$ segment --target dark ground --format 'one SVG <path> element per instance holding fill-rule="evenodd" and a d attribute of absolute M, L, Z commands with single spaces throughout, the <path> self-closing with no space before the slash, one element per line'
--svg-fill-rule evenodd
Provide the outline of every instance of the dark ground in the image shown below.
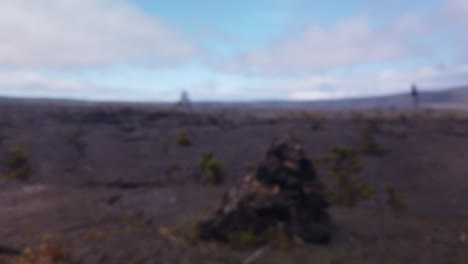
<path fill-rule="evenodd" d="M 327 181 L 327 169 L 319 159 L 340 144 L 360 148 L 362 128 L 370 117 L 378 121 L 380 129 L 376 134 L 377 143 L 385 152 L 383 156 L 364 156 L 363 172 L 359 175 L 373 187 L 375 195 L 355 208 L 330 208 L 336 229 L 331 245 L 304 245 L 289 253 L 265 248 L 254 263 L 468 263 L 468 243 L 463 225 L 468 222 L 468 115 L 463 112 L 435 111 L 422 110 L 418 112 L 379 111 L 347 112 L 310 112 L 310 116 L 319 115 L 325 119 L 318 129 L 311 128 L 311 119 L 304 117 L 303 111 L 256 109 L 258 110 L 222 109 L 177 110 L 166 107 L 82 106 L 8 105 L 0 105 L 0 156 L 2 160 L 8 150 L 18 145 L 25 146 L 30 156 L 32 173 L 27 180 L 2 179 L 0 183 L 0 245 L 14 249 L 35 248 L 44 243 L 59 245 L 70 257 L 72 263 L 241 263 L 256 250 L 232 250 L 218 245 L 189 243 L 169 233 L 190 232 L 194 222 L 216 209 L 224 191 L 238 184 L 256 162 L 262 160 L 265 151 L 275 137 L 288 135 L 302 141 L 308 155 L 315 160 L 321 179 Z M 216 187 L 201 186 L 196 180 L 200 155 L 211 150 L 216 158 L 223 161 L 226 176 L 223 185 Z M 383 186 L 387 183 L 394 185 L 398 195 L 409 207 L 406 212 L 393 212 L 386 204 Z M 177 144 L 178 133 L 186 132 L 191 144 L 183 147 Z M 0 164 L 0 173 L 9 171 L 3 160 Z M 7 262 L 7 257 L 0 255 L 0 261 Z"/>

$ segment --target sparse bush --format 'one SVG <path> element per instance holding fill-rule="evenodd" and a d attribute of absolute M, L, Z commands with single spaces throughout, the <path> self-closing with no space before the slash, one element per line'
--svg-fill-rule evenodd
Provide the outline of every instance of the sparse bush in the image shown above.
<path fill-rule="evenodd" d="M 199 168 L 200 168 L 203 174 L 200 180 L 202 184 L 211 185 L 218 185 L 222 183 L 224 177 L 224 173 L 223 166 L 221 162 L 215 159 L 212 152 L 207 152 L 209 153 L 203 153 L 200 160 L 199 164 Z"/>
<path fill-rule="evenodd" d="M 146 163 L 142 162 L 138 164 L 137 169 L 138 167 L 138 171 L 139 173 L 143 173 L 147 172 L 148 168 L 148 164 Z"/>
<path fill-rule="evenodd" d="M 382 130 L 381 123 L 376 119 L 367 119 L 363 124 L 361 129 L 361 133 L 365 134 L 365 133 L 374 135 L 375 134 L 382 132 Z"/>
<path fill-rule="evenodd" d="M 31 264 L 35 263 L 52 264 L 65 264 L 70 263 L 69 255 L 65 252 L 64 248 L 60 245 L 47 242 L 43 242 L 37 249 L 26 248 L 19 257 L 13 259 L 12 263 L 18 263 Z"/>
<path fill-rule="evenodd" d="M 311 117 L 310 121 L 310 125 L 313 130 L 319 130 L 322 126 L 324 122 L 325 119 L 323 117 L 316 115 L 318 116 L 315 116 Z"/>
<path fill-rule="evenodd" d="M 400 139 L 406 139 L 408 135 L 405 132 L 396 130 L 389 130 L 391 131 L 386 132 L 390 135 L 395 138 Z"/>
<path fill-rule="evenodd" d="M 205 175 L 203 178 L 203 182 L 209 184 L 217 185 L 222 183 L 224 174 L 223 169 L 221 163 L 215 160 L 210 160 L 207 164 L 207 166 L 205 170 Z"/>
<path fill-rule="evenodd" d="M 32 170 L 29 159 L 29 151 L 25 146 L 21 145 L 17 145 L 10 147 L 7 152 L 5 163 L 7 170 L 6 178 L 10 179 L 25 180 L 29 177 L 32 172 Z"/>
<path fill-rule="evenodd" d="M 304 120 L 309 123 L 310 127 L 314 130 L 319 130 L 322 126 L 325 120 L 321 115 L 317 114 L 312 115 L 306 112 L 303 112 L 302 115 Z"/>
<path fill-rule="evenodd" d="M 205 212 L 198 212 L 191 218 L 192 220 L 187 224 L 170 228 L 166 227 L 159 228 L 159 233 L 162 233 L 164 236 L 169 237 L 177 238 L 179 240 L 190 243 L 197 243 L 201 241 L 200 234 L 199 223 L 208 218 L 208 214 Z"/>
<path fill-rule="evenodd" d="M 288 132 L 288 136 L 289 140 L 294 141 L 292 142 L 300 143 L 301 141 L 300 137 L 298 136 L 296 131 L 295 130 L 291 130 Z"/>
<path fill-rule="evenodd" d="M 250 248 L 256 244 L 257 243 L 253 229 L 249 228 L 251 229 L 237 231 L 230 234 L 228 239 L 229 241 L 229 245 L 234 248 L 237 249 L 243 249 Z"/>
<path fill-rule="evenodd" d="M 385 184 L 384 187 L 385 192 L 387 193 L 387 197 L 386 202 L 389 207 L 394 211 L 397 212 L 406 211 L 407 209 L 407 204 L 396 195 L 396 193 L 394 185 L 390 184 Z"/>
<path fill-rule="evenodd" d="M 382 156 L 385 152 L 378 144 L 375 138 L 375 134 L 381 132 L 382 130 L 380 124 L 377 120 L 373 119 L 371 120 L 367 120 L 363 125 L 361 129 L 361 139 L 362 143 L 361 149 L 362 153 L 369 155 L 380 156 Z"/>
<path fill-rule="evenodd" d="M 85 144 L 82 138 L 84 134 L 82 129 L 80 128 L 76 128 L 71 130 L 66 133 L 65 138 L 66 142 L 74 148 L 80 156 L 84 156 L 85 150 Z"/>
<path fill-rule="evenodd" d="M 468 220 L 466 221 L 464 221 L 461 226 L 461 233 L 459 238 L 460 242 L 465 243 L 468 239 Z"/>
<path fill-rule="evenodd" d="M 340 174 L 346 172 L 350 174 L 354 174 L 360 172 L 362 169 L 361 162 L 361 158 L 358 152 L 354 148 L 346 146 L 338 146 L 333 149 L 331 154 L 329 157 L 332 161 L 330 169 L 333 174 Z"/>
<path fill-rule="evenodd" d="M 246 161 L 243 166 L 245 170 L 250 171 L 255 171 L 257 168 L 257 163 L 253 161 Z"/>
<path fill-rule="evenodd" d="M 340 146 L 333 149 L 331 154 L 328 158 L 329 168 L 329 174 L 333 177 L 333 181 L 331 185 L 325 187 L 325 192 L 332 203 L 339 206 L 344 206 L 353 207 L 361 200 L 372 198 L 373 191 L 369 185 L 364 181 L 355 177 L 355 174 L 361 172 L 362 168 L 360 155 L 358 151 L 350 147 Z"/>
<path fill-rule="evenodd" d="M 355 179 L 355 188 L 357 195 L 360 199 L 370 199 L 373 195 L 374 192 L 373 191 L 369 184 L 364 181 L 365 180 L 359 179 Z"/>
<path fill-rule="evenodd" d="M 268 244 L 278 250 L 283 251 L 290 251 L 296 249 L 299 245 L 301 243 L 299 238 L 296 235 L 285 232 L 282 228 L 278 227 L 277 228 L 271 227 L 265 230 L 256 236 L 254 238 L 254 242 L 250 244 L 255 245 Z"/>
<path fill-rule="evenodd" d="M 141 150 L 137 150 L 135 153 L 135 156 L 139 159 L 144 159 L 148 157 L 148 155 L 145 151 L 140 149 Z"/>
<path fill-rule="evenodd" d="M 68 164 L 65 164 L 63 170 L 65 170 L 63 171 L 67 173 L 71 173 L 76 169 L 76 165 L 75 165 L 71 163 L 66 163 Z"/>
<path fill-rule="evenodd" d="M 222 111 L 216 114 L 216 119 L 219 124 L 225 124 L 227 120 L 226 119 L 226 112 L 224 111 Z"/>
<path fill-rule="evenodd" d="M 344 264 L 349 263 L 349 256 L 337 256 L 331 260 L 330 263 L 331 264 Z"/>
<path fill-rule="evenodd" d="M 86 232 L 85 236 L 86 240 L 91 241 L 100 241 L 104 239 L 108 234 L 110 232 L 106 232 L 106 231 L 94 228 Z"/>
<path fill-rule="evenodd" d="M 360 112 L 355 112 L 353 113 L 351 118 L 353 122 L 355 122 L 359 123 L 365 120 L 365 119 L 364 115 Z"/>
<path fill-rule="evenodd" d="M 163 139 L 162 141 L 161 139 L 161 150 L 162 154 L 168 154 L 169 152 L 169 141 L 168 143 L 167 139 Z"/>
<path fill-rule="evenodd" d="M 190 146 L 191 144 L 191 142 L 187 133 L 185 130 L 182 130 L 178 132 L 177 139 L 177 145 L 182 146 Z"/>
<path fill-rule="evenodd" d="M 248 249 L 256 246 L 263 245 L 267 244 L 278 250 L 283 251 L 290 251 L 295 249 L 299 245 L 298 241 L 296 237 L 289 234 L 279 228 L 269 228 L 258 234 L 254 232 L 253 228 L 248 228 L 243 230 L 238 230 L 230 234 L 227 241 L 229 246 L 235 249 Z"/>
<path fill-rule="evenodd" d="M 229 234 L 227 242 L 229 246 L 235 249 L 248 249 L 256 246 L 268 244 L 276 249 L 283 251 L 289 251 L 297 248 L 298 243 L 295 236 L 287 233 L 283 230 L 279 228 L 270 227 L 259 233 L 255 233 L 253 228 L 248 228 L 236 231 Z"/>
<path fill-rule="evenodd" d="M 203 154 L 202 152 L 199 163 L 199 167 L 203 170 L 207 167 L 208 162 L 213 159 L 214 156 L 212 152 L 204 152 Z"/>
<path fill-rule="evenodd" d="M 403 114 L 405 113 L 400 113 L 400 115 L 398 117 L 399 122 L 401 122 L 403 124 L 407 124 L 409 123 L 409 119 L 408 119 L 407 115 Z"/>
<path fill-rule="evenodd" d="M 446 113 L 444 117 L 446 121 L 451 122 L 455 122 L 457 119 L 456 114 L 453 112 L 449 112 L 447 113 Z"/>
<path fill-rule="evenodd" d="M 376 141 L 374 136 L 370 135 L 368 135 L 363 137 L 363 141 L 360 151 L 361 149 L 362 153 L 369 155 L 377 156 L 381 156 L 385 154 L 385 151 L 380 147 Z"/>
<path fill-rule="evenodd" d="M 170 162 L 169 161 L 168 168 L 171 171 L 176 171 L 182 169 L 182 167 L 180 163 L 175 160 L 174 160 Z"/>
<path fill-rule="evenodd" d="M 83 132 L 81 128 L 75 128 L 66 132 L 66 141 L 71 144 L 73 144 L 77 141 L 83 136 Z"/>
<path fill-rule="evenodd" d="M 463 222 L 462 227 L 462 231 L 466 233 L 467 235 L 468 233 L 468 220 L 467 220 Z"/>

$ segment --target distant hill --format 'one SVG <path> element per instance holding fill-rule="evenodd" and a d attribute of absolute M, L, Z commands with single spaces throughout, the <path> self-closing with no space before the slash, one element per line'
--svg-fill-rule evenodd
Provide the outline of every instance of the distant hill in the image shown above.
<path fill-rule="evenodd" d="M 254 102 L 250 104 L 254 106 L 286 108 L 309 108 L 332 109 L 363 109 L 386 108 L 413 108 L 413 102 L 411 96 L 409 94 L 401 94 L 376 97 L 345 99 L 329 100 L 307 101 L 272 101 Z M 421 92 L 419 98 L 421 106 L 426 107 L 449 108 L 468 108 L 468 86 L 467 86 L 444 90 L 427 92 Z"/>
<path fill-rule="evenodd" d="M 328 100 L 306 101 L 292 101 L 282 100 L 262 101 L 240 102 L 194 102 L 194 106 L 209 107 L 219 107 L 223 106 L 236 107 L 256 107 L 279 108 L 304 108 L 327 109 L 380 109 L 397 108 L 401 109 L 413 107 L 412 100 L 409 94 L 400 94 L 376 97 L 345 99 Z M 436 91 L 424 92 L 420 92 L 420 103 L 423 107 L 446 108 L 464 108 L 468 109 L 468 86 Z M 31 99 L 0 97 L 0 105 L 19 105 L 23 104 L 30 105 L 52 105 L 81 106 L 101 104 L 110 105 L 133 106 L 167 106 L 171 104 L 157 102 L 151 103 L 147 102 L 143 103 L 127 102 L 107 102 L 103 103 L 88 101 L 57 99 Z"/>

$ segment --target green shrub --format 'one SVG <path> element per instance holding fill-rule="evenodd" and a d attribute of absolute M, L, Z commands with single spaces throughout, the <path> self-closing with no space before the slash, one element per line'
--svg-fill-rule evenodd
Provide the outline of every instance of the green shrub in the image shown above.
<path fill-rule="evenodd" d="M 361 161 L 361 157 L 358 151 L 351 147 L 345 146 L 338 146 L 333 148 L 330 157 L 329 155 L 329 160 L 331 160 L 330 170 L 333 175 L 346 173 L 347 174 L 353 174 L 358 173 L 362 171 Z"/>
<path fill-rule="evenodd" d="M 369 155 L 380 156 L 384 155 L 385 151 L 379 146 L 375 138 L 375 134 L 376 134 L 382 131 L 381 125 L 380 124 L 377 120 L 373 119 L 372 120 L 368 120 L 364 123 L 363 124 L 361 130 L 361 139 L 362 143 L 361 149 L 362 153 Z"/>
<path fill-rule="evenodd" d="M 257 168 L 257 163 L 253 161 L 246 161 L 243 166 L 246 171 L 255 171 Z"/>
<path fill-rule="evenodd" d="M 224 175 L 224 171 L 222 163 L 214 158 L 213 153 L 209 152 L 207 153 L 202 153 L 199 164 L 199 167 L 202 172 L 201 182 L 202 184 L 211 185 L 218 185 L 222 183 L 223 181 Z"/>
<path fill-rule="evenodd" d="M 310 120 L 310 127 L 314 130 L 319 130 L 322 126 L 324 122 L 324 118 L 320 116 L 313 116 Z"/>
<path fill-rule="evenodd" d="M 223 180 L 224 172 L 221 163 L 215 160 L 210 160 L 207 164 L 207 166 L 205 170 L 205 174 L 203 182 L 210 184 L 216 185 L 221 184 Z"/>
<path fill-rule="evenodd" d="M 406 211 L 407 209 L 407 204 L 396 195 L 396 193 L 394 185 L 390 184 L 384 184 L 384 189 L 387 195 L 386 203 L 393 211 L 397 212 Z"/>
<path fill-rule="evenodd" d="M 230 246 L 237 249 L 243 249 L 250 248 L 255 245 L 257 241 L 256 240 L 255 235 L 252 229 L 250 228 L 246 230 L 243 230 L 231 233 L 228 238 Z"/>
<path fill-rule="evenodd" d="M 328 158 L 329 170 L 329 174 L 333 179 L 330 185 L 325 185 L 325 192 L 328 198 L 331 203 L 340 206 L 354 207 L 359 201 L 371 198 L 373 194 L 373 190 L 371 188 L 364 180 L 356 178 L 356 174 L 362 171 L 360 152 L 350 147 L 340 146 L 334 148 Z"/>
<path fill-rule="evenodd" d="M 322 126 L 325 120 L 322 116 L 318 114 L 314 114 L 312 115 L 306 112 L 303 112 L 302 115 L 303 119 L 307 122 L 309 123 L 310 127 L 314 130 L 319 130 Z"/>
<path fill-rule="evenodd" d="M 214 156 L 212 152 L 206 152 L 202 153 L 200 158 L 199 165 L 200 168 L 203 172 L 207 167 L 208 162 L 214 158 Z"/>
<path fill-rule="evenodd" d="M 177 145 L 182 146 L 190 146 L 191 144 L 191 142 L 188 135 L 186 131 L 182 130 L 178 132 L 177 137 Z"/>
<path fill-rule="evenodd" d="M 383 156 L 385 153 L 385 151 L 380 147 L 376 141 L 374 136 L 370 135 L 366 135 L 368 136 L 364 136 L 362 140 L 363 142 L 361 148 L 362 153 L 369 155 L 378 156 Z"/>
<path fill-rule="evenodd" d="M 255 238 L 255 244 L 265 244 L 267 243 L 272 246 L 276 249 L 282 251 L 290 251 L 296 249 L 299 245 L 299 240 L 295 239 L 298 237 L 294 234 L 288 233 L 280 227 L 270 227 L 265 230 L 259 233 Z"/>
<path fill-rule="evenodd" d="M 6 177 L 10 179 L 24 180 L 28 179 L 32 171 L 29 159 L 29 153 L 28 149 L 24 146 L 20 145 L 16 145 L 9 148 L 6 157 L 5 164 L 8 170 Z"/>
<path fill-rule="evenodd" d="M 365 120 L 364 114 L 360 112 L 355 112 L 353 113 L 351 118 L 353 122 L 355 122 L 359 123 Z"/>
<path fill-rule="evenodd" d="M 369 185 L 368 183 L 361 179 L 355 179 L 355 188 L 357 195 L 360 199 L 371 199 L 374 193 L 372 189 Z"/>

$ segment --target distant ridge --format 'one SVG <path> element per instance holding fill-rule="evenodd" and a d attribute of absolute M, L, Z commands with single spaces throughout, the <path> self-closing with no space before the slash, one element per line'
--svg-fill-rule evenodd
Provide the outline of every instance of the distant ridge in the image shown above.
<path fill-rule="evenodd" d="M 299 108 L 326 109 L 377 109 L 400 108 L 398 109 L 413 108 L 412 100 L 409 94 L 400 94 L 384 96 L 360 98 L 327 100 L 307 101 L 269 100 L 261 101 L 239 102 L 192 102 L 193 106 L 210 107 L 220 107 L 224 106 L 233 107 L 255 107 L 278 108 L 288 108 L 292 109 Z M 101 105 L 144 106 L 167 106 L 171 103 L 153 102 L 105 102 L 65 99 L 28 98 L 0 97 L 0 105 L 43 105 L 66 106 L 92 106 Z M 464 108 L 468 109 L 468 85 L 449 89 L 436 91 L 420 91 L 420 103 L 422 107 L 449 108 Z"/>
<path fill-rule="evenodd" d="M 256 101 L 244 103 L 234 103 L 230 105 L 262 107 L 283 108 L 303 108 L 326 109 L 380 109 L 397 108 L 404 109 L 413 107 L 413 102 L 408 90 L 408 94 L 401 94 L 373 97 L 342 99 L 307 101 L 290 101 L 282 100 L 260 101 Z M 444 90 L 434 91 L 424 91 L 420 92 L 420 106 L 425 107 L 450 108 L 468 108 L 468 86 L 463 86 Z M 206 105 L 218 105 L 218 103 L 206 103 Z"/>

